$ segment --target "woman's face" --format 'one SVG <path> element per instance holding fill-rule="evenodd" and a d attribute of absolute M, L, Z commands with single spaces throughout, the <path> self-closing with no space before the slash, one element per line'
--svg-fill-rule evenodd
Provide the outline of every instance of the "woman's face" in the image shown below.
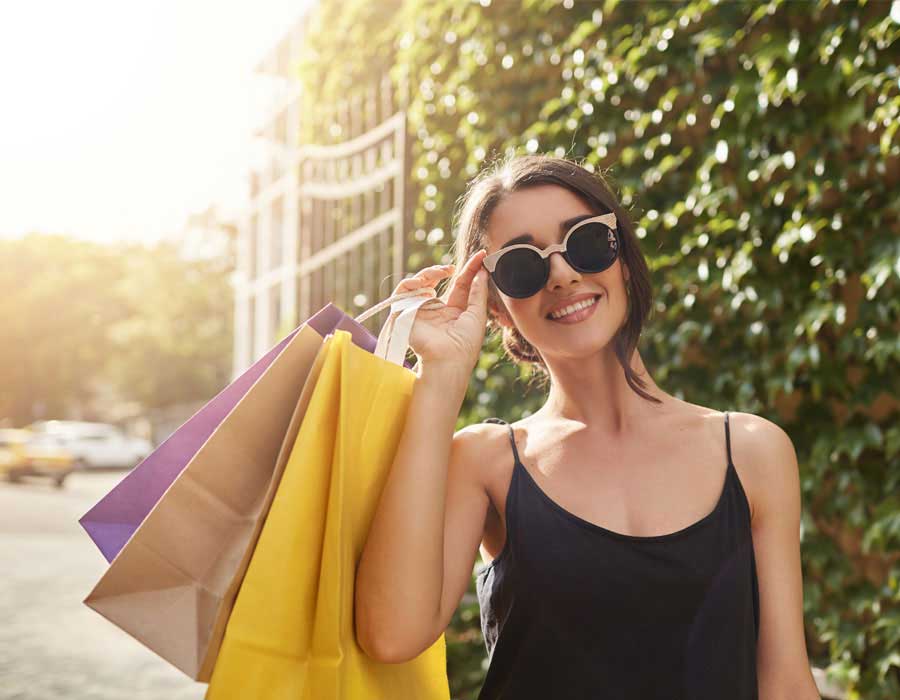
<path fill-rule="evenodd" d="M 550 268 L 549 277 L 544 287 L 533 296 L 522 299 L 511 297 L 499 292 L 506 311 L 494 309 L 502 326 L 514 325 L 525 338 L 540 351 L 545 360 L 553 356 L 575 358 L 589 356 L 607 345 L 624 322 L 627 311 L 626 283 L 627 269 L 618 258 L 610 268 L 598 273 L 581 273 L 570 266 L 561 254 L 555 253 L 549 257 Z M 560 228 L 562 222 L 580 215 L 597 215 L 579 197 L 564 187 L 553 185 L 541 185 L 512 193 L 506 196 L 494 210 L 488 222 L 487 254 L 494 253 L 511 240 L 527 233 L 534 239 L 525 241 L 541 249 L 560 242 L 567 231 Z M 581 298 L 585 295 L 599 296 L 585 319 L 574 323 L 553 320 L 549 317 L 550 311 L 573 303 L 570 297 Z"/>

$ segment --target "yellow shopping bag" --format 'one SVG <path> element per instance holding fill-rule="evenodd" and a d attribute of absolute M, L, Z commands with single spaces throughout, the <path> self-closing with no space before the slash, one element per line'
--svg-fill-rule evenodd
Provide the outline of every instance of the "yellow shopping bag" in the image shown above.
<path fill-rule="evenodd" d="M 375 355 L 353 345 L 349 332 L 337 330 L 325 339 L 311 374 L 318 374 L 310 402 L 230 616 L 206 698 L 216 700 L 449 700 L 444 635 L 418 657 L 402 664 L 382 664 L 365 655 L 356 642 L 353 619 L 355 571 L 375 509 L 399 442 L 416 376 L 403 365 L 412 317 L 425 299 L 405 298 L 399 307 L 407 309 L 396 323 L 392 315 L 382 332 Z M 399 337 L 391 337 L 392 326 L 402 325 Z"/>

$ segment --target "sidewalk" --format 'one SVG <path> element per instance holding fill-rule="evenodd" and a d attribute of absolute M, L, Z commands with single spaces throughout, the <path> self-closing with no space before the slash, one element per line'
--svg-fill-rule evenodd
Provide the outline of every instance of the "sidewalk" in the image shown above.
<path fill-rule="evenodd" d="M 0 700 L 202 700 L 207 685 L 196 683 L 81 603 L 105 569 L 106 562 L 77 523 L 77 518 L 125 475 L 120 473 L 74 475 L 60 492 L 38 481 L 16 486 L 0 482 L 0 621 Z"/>

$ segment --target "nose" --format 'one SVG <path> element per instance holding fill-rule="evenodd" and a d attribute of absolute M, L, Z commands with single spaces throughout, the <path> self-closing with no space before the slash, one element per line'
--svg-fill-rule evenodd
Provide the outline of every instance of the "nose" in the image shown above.
<path fill-rule="evenodd" d="M 566 260 L 561 252 L 556 251 L 548 257 L 549 268 L 549 274 L 546 287 L 549 291 L 561 286 L 564 287 L 579 281 L 582 279 L 582 274 L 573 268 Z"/>

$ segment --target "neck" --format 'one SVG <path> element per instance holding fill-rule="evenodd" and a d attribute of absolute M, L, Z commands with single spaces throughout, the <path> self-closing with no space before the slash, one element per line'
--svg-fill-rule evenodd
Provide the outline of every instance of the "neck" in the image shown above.
<path fill-rule="evenodd" d="M 644 391 L 662 402 L 658 404 L 643 398 L 628 385 L 624 371 L 610 344 L 597 355 L 587 361 L 583 358 L 551 358 L 547 363 L 550 376 L 550 389 L 547 400 L 535 416 L 540 415 L 542 420 L 572 421 L 584 424 L 586 428 L 610 435 L 622 435 L 639 429 L 639 424 L 648 418 L 670 410 L 675 399 L 659 389 L 646 369 L 636 348 L 631 356 L 631 368 L 645 383 Z"/>

